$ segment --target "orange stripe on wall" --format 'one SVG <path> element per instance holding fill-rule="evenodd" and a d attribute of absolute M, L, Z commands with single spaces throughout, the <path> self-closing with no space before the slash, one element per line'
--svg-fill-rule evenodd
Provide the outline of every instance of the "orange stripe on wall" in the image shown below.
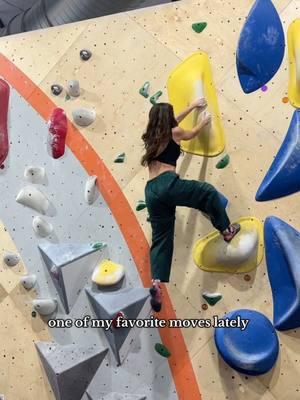
<path fill-rule="evenodd" d="M 67 140 L 67 145 L 83 166 L 89 175 L 97 175 L 98 187 L 120 228 L 137 267 L 144 286 L 149 287 L 151 283 L 149 260 L 149 245 L 135 215 L 122 191 L 103 161 L 74 125 L 69 120 L 69 126 Z M 172 355 L 168 360 L 179 398 L 183 400 L 200 400 L 201 396 L 189 355 L 180 329 L 163 328 L 159 330 L 162 341 L 169 349 Z M 42 117 L 47 121 L 52 111 L 56 106 L 42 90 L 37 86 L 7 58 L 0 54 L 0 75 L 21 94 Z M 164 290 L 164 303 L 162 311 L 157 316 L 161 319 L 177 319 L 165 285 L 162 285 Z"/>

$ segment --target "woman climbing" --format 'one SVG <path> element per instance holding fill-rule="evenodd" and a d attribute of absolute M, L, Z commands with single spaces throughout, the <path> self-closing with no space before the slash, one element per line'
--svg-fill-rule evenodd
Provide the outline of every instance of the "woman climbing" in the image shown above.
<path fill-rule="evenodd" d="M 150 251 L 151 273 L 152 271 L 151 305 L 154 311 L 159 312 L 161 308 L 161 291 L 159 282 L 168 282 L 172 263 L 176 206 L 183 206 L 198 209 L 209 216 L 214 227 L 222 234 L 225 241 L 229 242 L 240 230 L 240 225 L 230 223 L 225 208 L 222 204 L 217 190 L 211 185 L 205 182 L 181 179 L 176 172 L 176 162 L 180 155 L 180 141 L 189 140 L 200 134 L 204 127 L 211 123 L 211 116 L 203 113 L 206 107 L 206 99 L 199 99 L 192 104 L 175 118 L 172 105 L 165 103 L 158 103 L 151 108 L 149 115 L 149 120 L 146 131 L 142 137 L 146 153 L 142 157 L 141 164 L 149 168 L 149 179 L 145 188 L 145 197 L 152 229 L 152 245 Z M 191 131 L 185 131 L 177 125 L 194 109 L 198 109 L 200 114 L 200 120 Z"/>

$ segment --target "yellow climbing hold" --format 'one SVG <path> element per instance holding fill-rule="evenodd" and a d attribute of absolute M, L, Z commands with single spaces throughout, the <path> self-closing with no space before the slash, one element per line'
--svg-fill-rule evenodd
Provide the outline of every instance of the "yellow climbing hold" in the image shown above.
<path fill-rule="evenodd" d="M 243 217 L 238 222 L 241 226 L 241 231 L 234 237 L 230 243 L 226 243 L 221 235 L 218 231 L 214 231 L 198 241 L 197 241 L 193 250 L 193 257 L 196 265 L 203 270 L 213 272 L 219 272 L 242 273 L 249 272 L 257 267 L 262 261 L 264 252 L 263 225 L 261 221 L 254 217 Z"/>
<path fill-rule="evenodd" d="M 174 108 L 176 115 L 185 108 L 193 101 L 198 98 L 204 97 L 206 99 L 208 106 L 206 111 L 211 114 L 212 118 L 211 124 L 207 125 L 197 137 L 191 140 L 181 142 L 181 147 L 183 151 L 202 156 L 216 156 L 224 150 L 225 146 L 225 137 L 218 105 L 216 92 L 212 78 L 212 73 L 208 56 L 205 52 L 198 52 L 189 57 L 175 68 L 169 77 L 167 84 L 169 99 Z M 199 113 L 196 109 L 186 117 L 180 125 L 183 129 L 190 130 L 196 125 L 199 118 Z"/>
<path fill-rule="evenodd" d="M 300 108 L 300 19 L 296 19 L 289 25 L 288 32 L 288 45 L 289 67 L 289 76 L 288 95 L 291 105 L 297 108 Z"/>
<path fill-rule="evenodd" d="M 118 264 L 115 263 L 107 259 L 105 259 L 96 267 L 93 273 L 92 277 L 92 281 L 97 284 L 103 286 L 110 286 L 115 284 L 119 282 L 123 277 L 125 273 L 124 267 L 122 265 Z"/>

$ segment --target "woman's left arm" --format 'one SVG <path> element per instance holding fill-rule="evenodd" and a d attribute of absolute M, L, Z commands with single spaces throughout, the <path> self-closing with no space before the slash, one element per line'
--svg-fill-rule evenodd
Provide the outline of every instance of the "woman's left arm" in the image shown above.
<path fill-rule="evenodd" d="M 198 108 L 201 113 L 206 107 L 207 105 L 205 98 L 204 100 L 204 97 L 193 102 L 184 110 L 179 114 L 176 116 L 176 120 L 178 123 L 178 124 L 191 112 L 196 108 Z"/>

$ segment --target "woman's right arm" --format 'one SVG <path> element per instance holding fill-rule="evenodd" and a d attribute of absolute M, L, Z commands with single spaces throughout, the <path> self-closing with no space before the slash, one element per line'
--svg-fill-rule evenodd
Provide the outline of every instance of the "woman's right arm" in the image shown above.
<path fill-rule="evenodd" d="M 207 114 L 192 130 L 183 130 L 182 128 L 178 127 L 174 128 L 173 131 L 174 135 L 178 141 L 185 140 L 190 140 L 197 136 L 205 126 L 209 124 L 211 121 L 211 115 Z"/>

